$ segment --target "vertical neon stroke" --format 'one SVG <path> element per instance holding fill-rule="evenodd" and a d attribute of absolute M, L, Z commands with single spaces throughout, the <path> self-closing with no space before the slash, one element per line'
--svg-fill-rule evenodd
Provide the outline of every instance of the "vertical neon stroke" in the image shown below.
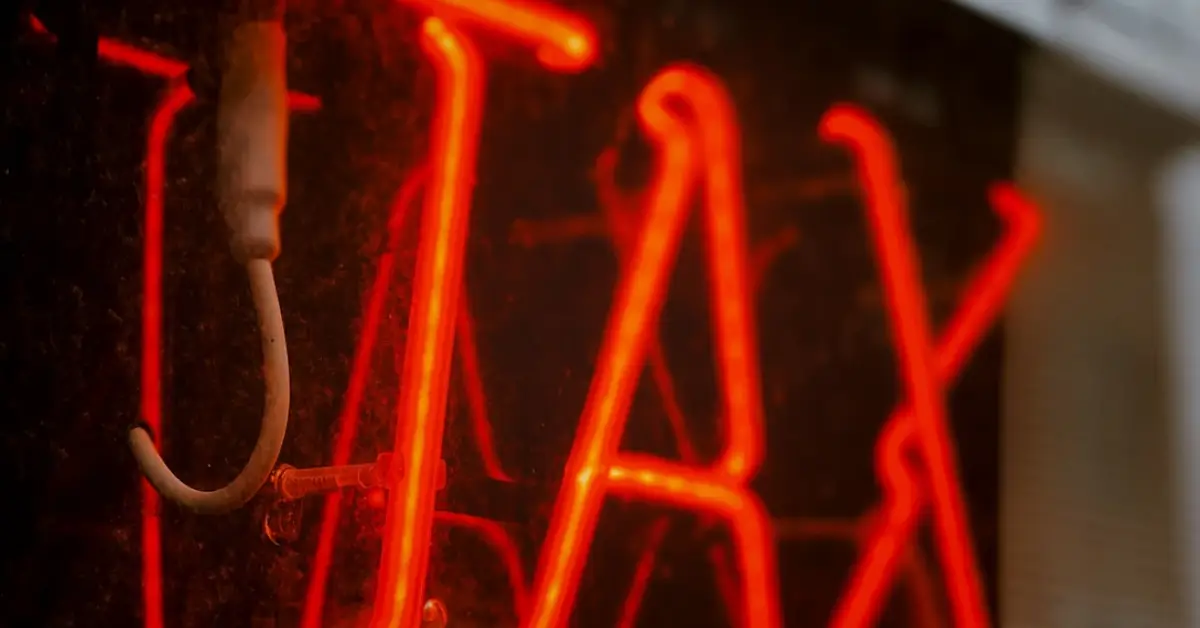
<path fill-rule="evenodd" d="M 428 175 L 427 167 L 420 167 L 405 178 L 390 207 L 387 223 L 386 250 L 378 257 L 375 275 L 367 295 L 363 321 L 351 366 L 342 408 L 337 423 L 335 442 L 330 464 L 337 466 L 349 464 L 358 432 L 362 403 L 369 379 L 381 324 L 385 314 L 395 272 L 396 254 Z M 492 438 L 492 428 L 487 413 L 487 402 L 480 370 L 466 289 L 460 295 L 455 344 L 471 417 L 472 433 L 489 477 L 503 481 L 513 481 L 502 466 Z M 301 628 L 318 628 L 322 625 L 326 590 L 332 566 L 343 497 L 342 492 L 332 492 L 324 500 L 317 545 L 309 571 L 310 575 L 300 622 Z M 512 583 L 515 609 L 523 609 L 526 584 L 517 551 L 502 526 L 463 525 L 465 515 L 437 512 L 435 522 L 461 526 L 481 535 L 498 554 Z"/>
<path fill-rule="evenodd" d="M 460 297 L 457 321 L 455 344 L 460 362 L 460 373 L 471 429 L 486 475 L 493 479 L 504 482 L 514 482 L 513 478 L 504 468 L 495 445 L 493 429 L 488 410 L 488 403 L 480 368 L 474 321 L 469 301 L 469 295 L 464 283 Z"/>
<path fill-rule="evenodd" d="M 529 597 L 528 587 L 518 548 L 513 539 L 500 524 L 492 520 L 446 511 L 436 511 L 435 520 L 439 523 L 472 531 L 495 552 L 505 571 L 512 593 L 514 604 L 514 612 L 519 621 L 523 621 L 527 612 Z"/>
<path fill-rule="evenodd" d="M 102 36 L 98 42 L 98 57 L 108 63 L 131 68 L 144 74 L 170 80 L 172 84 L 151 115 L 145 155 L 145 181 L 142 318 L 141 333 L 141 393 L 139 402 L 141 419 L 149 428 L 158 450 L 163 451 L 163 429 L 161 392 L 162 264 L 166 147 L 175 118 L 195 97 L 182 79 L 189 68 L 185 63 Z M 143 621 L 144 628 L 163 628 L 162 537 L 159 495 L 143 477 L 140 484 L 142 506 L 141 531 Z M 307 94 L 289 92 L 289 104 L 296 111 L 314 111 L 320 108 L 320 100 Z M 56 39 L 35 16 L 30 15 L 30 26 L 33 31 L 52 40 Z"/>
<path fill-rule="evenodd" d="M 174 121 L 181 110 L 195 99 L 186 84 L 176 83 L 169 88 L 152 115 L 147 140 L 145 166 L 145 214 L 143 256 L 143 280 L 141 356 L 141 417 L 148 427 L 158 449 L 162 452 L 161 349 L 163 295 L 162 290 L 166 146 Z M 163 608 L 161 525 L 160 511 L 161 501 L 158 494 L 145 478 L 141 478 L 142 508 L 142 576 L 144 624 L 146 628 L 164 628 Z"/>
<path fill-rule="evenodd" d="M 415 272 L 409 331 L 400 388 L 394 451 L 403 453 L 406 471 L 397 475 L 389 501 L 372 627 L 378 628 L 401 628 L 418 625 L 432 529 L 437 462 L 440 458 L 457 301 L 460 291 L 484 88 L 482 63 L 472 45 L 441 19 L 428 17 L 422 25 L 421 44 L 437 71 L 437 101 L 431 137 L 431 164 Z"/>
<path fill-rule="evenodd" d="M 339 415 L 331 465 L 338 466 L 349 464 L 357 436 L 361 406 L 367 386 L 381 322 L 386 311 L 387 299 L 395 270 L 396 252 L 413 207 L 418 201 L 419 193 L 427 178 L 427 171 L 422 167 L 407 177 L 391 204 L 387 224 L 386 248 L 377 261 L 376 273 L 369 293 L 359 338 L 356 346 L 342 408 Z M 323 506 L 317 544 L 310 568 L 311 574 L 306 592 L 300 623 L 302 628 L 319 628 L 322 621 L 327 583 L 332 564 L 343 495 L 341 491 L 335 491 L 326 496 Z"/>
<path fill-rule="evenodd" d="M 534 45 L 544 66 L 557 70 L 582 70 L 595 56 L 594 34 L 585 22 L 548 5 L 512 0 L 441 0 L 411 2 L 436 14 L 422 23 L 421 46 L 434 67 L 438 83 L 430 152 L 430 179 L 419 241 L 406 351 L 400 381 L 395 450 L 406 462 L 406 473 L 398 475 L 391 492 L 372 622 L 374 628 L 397 628 L 417 625 L 428 567 L 437 465 L 440 456 L 458 300 L 461 295 L 465 243 L 469 225 L 471 190 L 474 182 L 477 145 L 484 100 L 484 66 L 473 46 L 450 22 L 479 25 Z"/>
<path fill-rule="evenodd" d="M 843 107 L 832 110 L 821 126 L 826 139 L 847 144 L 855 152 L 872 219 L 872 235 L 889 288 L 888 298 L 913 405 L 893 413 L 878 441 L 876 468 L 885 491 L 883 523 L 871 538 L 835 614 L 834 625 L 844 627 L 869 625 L 875 619 L 926 501 L 906 453 L 915 447 L 927 464 L 939 546 L 958 626 L 987 626 L 987 621 L 947 433 L 938 424 L 941 388 L 951 381 L 998 314 L 1017 268 L 1036 240 L 1040 220 L 1034 207 L 1009 185 L 995 185 L 990 194 L 995 211 L 1008 223 L 1008 233 L 971 284 L 964 301 L 935 347 L 930 348 L 927 316 L 923 312 L 924 299 L 915 271 L 916 257 L 902 222 L 903 203 L 895 193 L 894 157 L 885 131 L 859 110 Z M 718 464 L 711 471 L 618 452 L 591 470 L 602 475 L 585 480 L 603 498 L 606 491 L 658 500 L 719 515 L 733 521 L 743 579 L 743 618 L 746 626 L 773 626 L 779 623 L 770 533 L 760 504 L 740 487 L 761 461 L 761 431 L 732 420 L 727 414 L 727 447 Z M 161 373 L 163 196 L 165 173 L 165 147 L 174 118 L 194 97 L 179 80 L 189 68 L 182 62 L 108 38 L 100 38 L 97 54 L 106 62 L 174 81 L 151 119 L 146 162 L 146 229 L 142 340 L 142 417 L 158 441 L 162 432 Z M 547 68 L 564 71 L 582 70 L 595 56 L 596 43 L 588 25 L 576 18 L 530 3 L 495 0 L 399 0 L 467 25 L 476 24 L 536 44 L 539 58 Z M 662 129 L 690 152 L 680 185 L 690 186 L 702 171 L 709 201 L 734 189 L 740 195 L 736 160 L 732 168 L 711 167 L 709 150 L 723 141 L 678 120 L 660 106 Z M 162 553 L 158 495 L 143 481 L 143 599 L 146 628 L 162 628 Z M 719 350 L 733 349 L 719 356 L 726 391 L 750 380 L 757 387 L 757 367 L 737 364 L 746 347 L 719 342 Z M 746 292 L 745 246 L 730 253 L 743 264 L 713 261 L 714 307 L 719 305 L 720 273 L 725 270 L 726 293 Z M 515 598 L 522 599 L 520 565 L 496 543 L 495 532 L 476 528 L 499 552 L 513 582 Z M 767 564 L 771 579 L 758 595 L 750 590 L 748 565 Z M 709 216 L 709 252 L 721 234 L 736 241 L 740 234 Z M 318 98 L 292 92 L 288 97 L 293 110 L 311 111 L 320 107 Z M 537 624 L 544 600 L 536 597 L 528 625 L 565 625 L 570 609 L 569 600 L 556 623 Z M 449 353 L 442 344 L 442 358 L 424 353 L 422 366 L 448 370 Z M 723 316 L 718 307 L 717 330 L 741 325 L 736 307 Z M 426 530 L 419 578 L 414 576 L 417 606 L 428 557 L 428 535 Z M 578 535 L 578 562 L 585 561 L 590 535 Z M 774 609 L 755 615 L 750 601 L 774 603 Z M 435 520 L 451 525 L 471 526 L 440 512 Z M 471 329 L 471 320 L 457 316 L 458 336 Z M 748 409 L 734 394 L 726 397 L 727 406 Z M 649 235 L 641 234 L 636 253 L 643 256 Z M 425 22 L 438 24 L 453 38 L 453 27 L 435 18 Z M 440 329 L 447 311 L 463 312 L 463 307 L 440 311 L 436 317 Z M 650 128 L 655 112 L 648 109 L 642 122 Z M 33 17 L 33 30 L 53 38 Z M 483 102 L 481 88 L 475 105 L 478 116 Z M 535 592 L 545 585 L 540 568 Z M 679 92 L 681 98 L 698 110 L 697 103 Z M 435 139 L 434 160 L 443 155 Z M 485 460 L 492 448 L 480 443 Z M 473 426 L 479 434 L 477 413 L 473 410 Z M 427 395 L 417 400 L 426 404 L 435 399 Z M 427 199 L 426 216 L 436 202 Z M 640 256 L 638 269 L 650 268 Z M 754 552 L 765 547 L 758 563 Z M 678 243 L 669 241 L 658 243 L 671 248 Z M 415 442 L 406 442 L 409 451 L 415 451 Z M 458 38 L 469 54 L 470 44 Z M 761 402 L 756 419 L 761 427 Z M 428 521 L 434 520 L 430 500 Z M 469 186 L 460 179 L 459 191 Z M 426 52 L 435 57 L 426 40 Z"/>

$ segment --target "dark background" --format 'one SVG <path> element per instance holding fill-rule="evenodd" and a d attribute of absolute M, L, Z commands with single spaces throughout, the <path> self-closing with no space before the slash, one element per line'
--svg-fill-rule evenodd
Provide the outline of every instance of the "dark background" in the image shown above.
<path fill-rule="evenodd" d="M 451 472 L 445 507 L 508 519 L 530 570 L 589 382 L 616 271 L 612 247 L 602 239 L 528 247 L 512 241 L 513 223 L 600 212 L 588 174 L 597 153 L 617 138 L 640 88 L 669 61 L 703 62 L 725 79 L 740 111 L 751 236 L 757 241 L 793 228 L 800 241 L 781 255 L 765 277 L 759 313 L 769 452 L 756 486 L 774 517 L 855 517 L 871 509 L 878 495 L 872 468 L 872 443 L 896 399 L 895 368 L 871 252 L 845 154 L 816 140 L 816 120 L 831 103 L 848 99 L 869 106 L 897 135 L 935 320 L 952 311 L 962 283 L 999 235 L 984 198 L 986 183 L 1010 176 L 1019 41 L 942 0 L 823 0 L 755 5 L 718 0 L 584 0 L 571 4 L 601 28 L 605 52 L 596 70 L 561 78 L 537 70 L 522 50 L 483 38 L 491 64 L 467 274 L 499 456 L 518 481 L 516 489 L 484 482 L 456 377 L 445 454 Z M 97 62 L 94 38 L 100 33 L 199 64 L 212 56 L 220 8 L 152 0 L 97 5 L 59 0 L 4 9 L 0 58 L 3 115 L 0 160 L 0 466 L 8 483 L 0 576 L 0 626 L 134 626 L 140 624 L 138 475 L 123 439 L 137 417 L 144 145 L 149 115 L 164 86 L 161 80 Z M 283 219 L 284 253 L 275 265 L 292 363 L 292 426 L 280 461 L 304 467 L 326 462 L 391 196 L 424 151 L 432 83 L 415 44 L 416 13 L 388 0 L 299 0 L 290 6 L 291 87 L 321 96 L 325 108 L 292 124 L 290 202 Z M 214 194 L 213 106 L 202 102 L 179 117 L 168 154 L 164 402 L 168 459 L 180 477 L 206 487 L 227 481 L 243 463 L 257 431 L 261 389 L 253 316 L 242 272 L 230 257 Z M 223 517 L 199 517 L 164 508 L 167 625 L 172 626 L 294 626 L 315 536 L 315 500 L 299 542 L 280 548 L 263 541 L 254 507 Z M 1000 342 L 994 333 L 951 392 L 950 403 L 978 549 L 995 603 Z M 719 451 L 701 246 L 693 224 L 680 260 L 661 332 L 685 409 L 703 454 Z M 688 516 L 680 515 L 641 616 L 645 626 L 719 626 L 725 617 L 700 545 L 720 536 L 697 536 Z M 461 626 L 511 624 L 508 592 L 495 559 L 470 537 L 438 531 L 431 586 Z M 653 508 L 615 504 L 605 509 L 576 616 L 580 626 L 611 625 Z M 781 589 L 788 626 L 824 623 L 844 583 L 855 548 L 837 543 L 787 541 L 780 544 Z M 365 461 L 390 447 L 396 376 L 392 356 L 403 337 L 411 236 L 400 251 L 394 302 L 372 375 L 355 459 Z M 378 549 L 379 514 L 350 499 L 329 593 L 330 624 L 370 598 Z M 656 393 L 643 381 L 626 436 L 626 447 L 668 454 L 673 451 Z M 634 138 L 620 142 L 622 183 L 637 188 L 647 179 L 645 151 Z M 31 9 L 60 37 L 57 47 L 29 33 L 25 21 Z M 908 625 L 904 604 L 896 603 L 884 623 Z"/>

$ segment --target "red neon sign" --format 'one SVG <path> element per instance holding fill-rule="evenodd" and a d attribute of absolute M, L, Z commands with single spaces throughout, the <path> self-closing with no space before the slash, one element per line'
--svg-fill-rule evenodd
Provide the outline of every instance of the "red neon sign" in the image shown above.
<path fill-rule="evenodd" d="M 153 114 L 147 140 L 146 165 L 145 237 L 143 247 L 143 288 L 141 382 L 141 417 L 150 427 L 158 448 L 162 446 L 161 367 L 162 301 L 163 202 L 165 173 L 165 147 L 176 116 L 194 97 L 186 86 L 178 85 L 168 90 Z M 160 498 L 149 482 L 144 479 L 140 482 L 142 495 L 142 553 L 144 620 L 146 628 L 162 628 L 164 624 L 162 605 L 162 566 Z"/>
<path fill-rule="evenodd" d="M 357 433 L 360 410 L 368 382 L 369 372 L 395 269 L 396 250 L 420 190 L 427 178 L 427 170 L 421 169 L 412 174 L 403 184 L 393 200 L 387 222 L 387 245 L 377 263 L 375 276 L 367 298 L 362 327 L 352 360 L 349 378 L 337 424 L 337 430 L 331 463 L 338 466 L 349 464 Z M 336 490 L 326 497 L 319 526 L 317 547 L 313 559 L 301 620 L 301 628 L 319 628 L 323 616 L 326 586 L 331 568 L 342 502 L 342 493 Z"/>
<path fill-rule="evenodd" d="M 523 625 L 540 628 L 567 624 L 601 501 L 611 492 L 704 512 L 729 523 L 734 532 L 741 589 L 726 596 L 740 624 L 769 627 L 781 625 L 770 521 L 762 505 L 743 487 L 761 461 L 763 442 L 752 302 L 757 273 L 744 237 L 738 134 L 732 108 L 719 81 L 702 69 L 684 65 L 665 69 L 646 87 L 639 101 L 639 119 L 660 150 L 658 174 L 648 194 L 623 201 L 625 209 L 645 204 L 642 229 L 632 229 L 630 216 L 609 215 L 622 264 L 621 281 L 595 375 L 532 590 L 528 591 L 515 549 L 503 530 L 465 516 L 433 512 L 434 478 L 441 445 L 450 357 L 455 338 L 471 340 L 471 318 L 461 291 L 463 245 L 469 223 L 470 188 L 483 96 L 483 64 L 457 25 L 477 25 L 530 42 L 547 69 L 580 70 L 595 57 L 594 35 L 581 20 L 534 5 L 499 1 L 410 0 L 438 14 L 422 25 L 422 45 L 437 70 L 439 86 L 429 170 L 411 178 L 398 195 L 388 233 L 394 238 L 423 183 L 427 189 L 395 445 L 409 465 L 390 500 L 374 625 L 415 626 L 428 561 L 430 529 L 435 520 L 477 530 L 495 547 L 508 572 Z M 832 620 L 835 627 L 863 626 L 873 623 L 925 502 L 930 504 L 956 625 L 987 626 L 987 621 L 940 395 L 998 313 L 1016 270 L 1037 238 L 1037 211 L 1010 186 L 995 186 L 990 199 L 1010 230 L 974 280 L 961 308 L 936 344 L 930 331 L 889 138 L 876 121 L 854 108 L 834 107 L 822 122 L 822 135 L 854 151 L 911 406 L 896 410 L 878 441 L 877 470 L 885 492 L 882 514 Z M 698 186 L 704 203 L 726 443 L 725 453 L 710 467 L 698 466 L 681 416 L 669 414 L 684 463 L 619 453 L 617 449 L 633 387 L 646 362 L 665 371 L 654 328 L 690 199 Z M 174 116 L 193 98 L 185 86 L 171 88 L 152 120 L 147 159 L 146 295 L 143 322 L 143 417 L 161 432 L 158 341 L 161 322 L 161 252 L 163 149 Z M 355 382 L 364 379 L 394 261 L 389 252 L 381 259 L 353 369 L 334 460 L 348 456 L 362 390 Z M 161 574 L 157 494 L 144 493 L 143 560 L 147 627 L 162 627 Z M 303 626 L 318 627 L 340 501 L 335 494 L 327 500 Z M 161 76 L 178 79 L 187 66 L 116 42 L 101 40 L 101 56 Z M 467 374 L 473 428 L 490 475 L 507 479 L 491 445 L 481 385 Z M 653 560 L 655 540 L 645 553 L 621 621 L 633 621 Z M 459 347 L 468 372 L 477 361 L 471 341 Z M 918 484 L 908 454 L 921 460 L 929 486 Z M 319 105 L 312 97 L 293 95 L 293 107 L 309 110 Z M 687 105 L 683 114 L 667 108 L 668 98 Z M 720 578 L 732 567 L 713 557 Z"/>
<path fill-rule="evenodd" d="M 880 513 L 870 513 L 856 521 L 810 520 L 780 521 L 779 539 L 832 539 L 861 546 L 862 557 L 834 616 L 833 626 L 859 626 L 872 624 L 902 563 L 913 587 L 914 616 L 929 618 L 939 614 L 929 588 L 932 577 L 914 554 L 910 540 L 923 498 L 906 456 L 920 457 L 909 416 L 900 411 L 893 415 L 881 435 L 877 449 L 877 471 L 886 495 Z M 938 376 L 945 385 L 957 373 L 1000 312 L 1016 273 L 1037 240 L 1041 222 L 1036 208 L 1009 184 L 995 184 L 989 192 L 991 203 L 1008 228 L 1004 237 L 968 283 L 962 303 L 939 339 L 935 356 Z M 627 260 L 631 225 L 637 221 L 637 205 L 644 202 L 643 195 L 619 191 L 611 181 L 614 153 L 610 148 L 596 161 L 597 185 L 606 223 L 599 228 L 573 217 L 554 224 L 519 223 L 514 231 L 517 240 L 528 245 L 546 241 L 559 241 L 600 234 L 610 236 L 621 260 Z M 681 459 L 691 464 L 695 456 L 678 404 L 674 401 L 674 385 L 656 339 L 648 350 L 650 376 L 660 390 L 664 412 L 677 440 Z M 658 547 L 668 529 L 663 520 L 650 531 L 617 625 L 632 626 L 648 583 Z M 756 246 L 752 273 L 759 277 L 782 249 L 795 245 L 797 234 L 788 229 Z M 712 557 L 719 582 L 727 583 L 729 575 L 718 551 Z M 859 111 L 842 107 L 840 111 L 875 125 Z M 890 148 L 890 139 L 873 144 L 874 149 Z M 736 597 L 725 594 L 726 601 Z"/>
<path fill-rule="evenodd" d="M 398 476 L 391 495 L 405 497 L 390 499 L 372 625 L 396 628 L 418 624 L 428 563 L 430 534 L 433 522 L 437 462 L 440 457 L 450 365 L 470 210 L 470 190 L 474 175 L 476 145 L 483 104 L 484 68 L 471 42 L 441 17 L 430 17 L 422 24 L 422 47 L 435 68 L 438 84 L 431 144 L 430 179 L 416 265 L 408 340 L 400 387 L 394 451 L 403 452 L 407 471 Z M 535 45 L 542 64 L 555 69 L 581 69 L 589 63 L 595 52 L 594 36 L 586 25 L 549 7 L 515 2 L 480 0 L 469 2 L 414 2 L 458 22 L 483 25 Z"/>

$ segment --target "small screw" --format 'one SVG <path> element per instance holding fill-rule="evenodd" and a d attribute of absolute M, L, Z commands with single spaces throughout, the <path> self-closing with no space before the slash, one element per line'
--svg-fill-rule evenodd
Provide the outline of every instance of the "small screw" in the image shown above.
<path fill-rule="evenodd" d="M 422 628 L 446 628 L 448 621 L 448 612 L 443 602 L 435 598 L 431 598 L 425 602 L 422 611 Z"/>

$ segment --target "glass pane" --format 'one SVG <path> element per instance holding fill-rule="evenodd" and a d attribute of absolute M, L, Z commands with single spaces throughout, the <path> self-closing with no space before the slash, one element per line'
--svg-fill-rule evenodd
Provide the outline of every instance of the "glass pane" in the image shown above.
<path fill-rule="evenodd" d="M 772 620 L 755 605 L 758 581 L 776 587 L 764 597 L 788 626 L 822 625 L 852 603 L 853 575 L 898 530 L 904 538 L 876 599 L 879 626 L 947 626 L 970 602 L 945 566 L 977 568 L 980 607 L 995 617 L 1001 333 L 991 324 L 954 374 L 936 346 L 901 352 L 883 264 L 872 242 L 871 199 L 892 195 L 909 223 L 929 329 L 935 339 L 974 292 L 974 277 L 1008 234 L 990 192 L 1013 175 L 1020 40 L 949 2 L 792 2 L 786 10 L 727 2 L 573 2 L 560 6 L 596 32 L 596 57 L 579 73 L 538 64 L 529 38 L 453 12 L 438 12 L 478 50 L 485 92 L 469 95 L 480 108 L 476 163 L 445 187 L 469 195 L 460 293 L 439 270 L 421 293 L 421 250 L 436 240 L 449 148 L 436 139 L 447 93 L 420 39 L 432 3 L 296 2 L 288 6 L 288 84 L 293 93 L 281 251 L 273 266 L 290 358 L 290 419 L 279 461 L 300 469 L 376 462 L 391 452 L 394 477 L 373 466 L 339 492 L 283 501 L 269 491 L 227 515 L 196 515 L 143 490 L 126 442 L 130 426 L 147 421 L 147 385 L 161 385 L 157 435 L 172 471 L 194 487 L 217 488 L 242 469 L 259 431 L 264 373 L 253 304 L 221 211 L 217 72 L 228 20 L 215 8 L 139 0 L 83 13 L 54 2 L 36 16 L 19 12 L 5 65 L 4 263 L 7 458 L 18 479 L 16 546 L 5 566 L 5 619 L 25 625 L 161 626 L 366 626 L 376 601 L 405 584 L 379 591 L 380 558 L 389 544 L 430 544 L 427 575 L 408 599 L 444 606 L 451 626 L 511 626 L 552 611 L 555 588 L 574 581 L 578 593 L 561 606 L 577 626 L 725 626 Z M 877 449 L 895 410 L 911 400 L 922 426 L 902 454 L 917 486 L 920 523 L 887 529 Z M 896 181 L 871 188 L 851 150 L 817 132 L 833 110 L 876 121 L 896 150 Z M 676 211 L 688 212 L 666 254 L 661 302 L 652 298 L 640 342 L 625 342 L 618 303 L 653 272 L 654 247 Z M 161 371 L 147 376 L 146 244 L 155 193 L 162 198 Z M 445 422 L 441 450 L 424 485 L 437 512 L 425 513 L 397 477 L 412 476 L 417 450 L 395 430 L 420 419 Z M 445 402 L 410 387 L 426 358 L 412 346 L 437 315 L 450 335 L 431 343 L 449 363 Z M 682 131 L 666 141 L 647 131 L 646 89 L 672 70 L 688 79 L 659 104 Z M 746 474 L 712 472 L 740 433 L 758 434 L 761 407 L 762 463 Z M 953 382 L 944 389 L 950 461 L 930 459 L 943 388 L 909 389 L 906 365 Z M 598 466 L 582 465 L 589 420 L 600 421 L 609 402 L 622 427 Z M 567 506 L 573 485 L 598 487 L 594 531 L 566 544 L 576 519 Z M 941 530 L 961 493 L 970 551 L 952 556 Z M 433 527 L 429 540 L 398 523 L 407 503 Z M 548 558 L 555 547 L 580 550 L 564 577 Z M 684 146 L 695 166 L 671 170 L 667 146 Z M 695 477 L 647 479 L 646 469 L 688 469 Z M 662 202 L 660 186 L 675 181 L 688 202 Z M 150 175 L 156 155 L 165 159 L 161 191 Z M 628 399 L 604 381 L 628 374 Z M 414 293 L 447 299 L 436 312 Z M 746 530 L 765 522 L 762 540 Z"/>

